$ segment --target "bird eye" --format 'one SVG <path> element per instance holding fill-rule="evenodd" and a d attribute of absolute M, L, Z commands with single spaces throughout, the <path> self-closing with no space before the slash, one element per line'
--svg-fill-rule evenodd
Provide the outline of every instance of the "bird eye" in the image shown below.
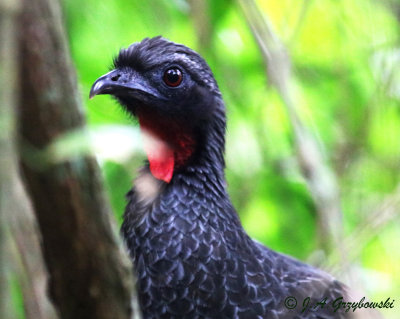
<path fill-rule="evenodd" d="M 171 87 L 175 87 L 179 86 L 182 81 L 183 77 L 181 70 L 179 68 L 173 67 L 175 68 L 170 68 L 165 71 L 163 76 L 163 80 L 165 83 L 167 85 Z"/>

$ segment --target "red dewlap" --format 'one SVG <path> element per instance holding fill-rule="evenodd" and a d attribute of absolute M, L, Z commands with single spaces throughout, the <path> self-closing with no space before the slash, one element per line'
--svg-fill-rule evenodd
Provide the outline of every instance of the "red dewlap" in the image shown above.
<path fill-rule="evenodd" d="M 184 165 L 193 153 L 195 145 L 192 135 L 188 133 L 190 131 L 183 128 L 183 125 L 179 125 L 174 121 L 161 118 L 152 114 L 142 114 L 138 114 L 140 127 L 143 134 L 144 142 L 144 148 L 148 158 L 151 172 L 154 177 L 167 183 L 171 181 L 175 168 Z"/>

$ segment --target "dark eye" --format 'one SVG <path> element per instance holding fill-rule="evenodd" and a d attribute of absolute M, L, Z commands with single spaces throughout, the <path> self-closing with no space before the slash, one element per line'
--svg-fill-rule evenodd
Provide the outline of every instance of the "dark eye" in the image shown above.
<path fill-rule="evenodd" d="M 165 71 L 163 76 L 163 80 L 165 83 L 167 85 L 171 87 L 177 87 L 182 81 L 183 76 L 181 71 L 179 68 L 173 67 L 175 68 L 170 68 Z"/>

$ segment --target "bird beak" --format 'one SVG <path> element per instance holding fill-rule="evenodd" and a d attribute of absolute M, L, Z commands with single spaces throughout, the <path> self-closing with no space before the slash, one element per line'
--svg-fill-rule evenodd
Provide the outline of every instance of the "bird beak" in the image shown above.
<path fill-rule="evenodd" d="M 150 96 L 159 98 L 159 94 L 149 85 L 147 85 L 147 81 L 137 74 L 133 72 L 129 73 L 123 70 L 115 69 L 97 79 L 92 86 L 90 92 L 89 97 L 90 99 L 97 95 L 104 94 L 111 94 L 115 96 L 124 96 L 129 95 L 136 96 L 144 95 L 148 97 Z"/>

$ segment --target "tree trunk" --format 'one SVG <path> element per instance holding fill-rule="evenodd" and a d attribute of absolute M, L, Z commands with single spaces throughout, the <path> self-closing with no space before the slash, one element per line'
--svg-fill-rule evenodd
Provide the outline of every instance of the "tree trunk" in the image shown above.
<path fill-rule="evenodd" d="M 43 239 L 43 248 L 45 260 L 50 274 L 50 293 L 61 318 L 132 318 L 132 304 L 133 283 L 130 271 L 131 266 L 116 236 L 113 225 L 110 220 L 111 212 L 102 187 L 99 170 L 96 161 L 90 157 L 78 156 L 62 162 L 55 162 L 49 149 L 52 142 L 70 130 L 81 129 L 84 125 L 83 109 L 80 102 L 76 82 L 76 76 L 71 63 L 62 24 L 59 2 L 54 0 L 24 0 L 20 26 L 20 71 L 21 87 L 19 107 L 21 161 L 28 191 L 30 195 Z"/>

